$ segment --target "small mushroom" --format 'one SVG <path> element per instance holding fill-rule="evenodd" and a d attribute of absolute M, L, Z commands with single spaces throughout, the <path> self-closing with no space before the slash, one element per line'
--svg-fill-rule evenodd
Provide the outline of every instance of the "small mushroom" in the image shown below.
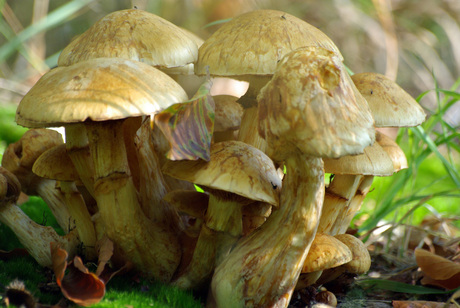
<path fill-rule="evenodd" d="M 345 272 L 357 275 L 361 275 L 365 273 L 370 269 L 371 263 L 371 259 L 369 253 L 367 249 L 364 245 L 361 240 L 349 234 L 339 234 L 334 236 L 336 238 L 347 246 L 350 250 L 352 254 L 352 260 L 340 266 L 323 271 L 323 274 L 317 282 L 319 284 L 323 284 L 327 282 L 331 281 L 335 279 Z"/>
<path fill-rule="evenodd" d="M 333 268 L 349 262 L 352 260 L 352 254 L 349 248 L 339 240 L 332 236 L 320 233 L 316 233 L 315 239 L 313 241 L 307 256 L 304 262 L 299 279 L 296 285 L 296 289 L 301 289 L 314 284 L 321 275 L 323 270 Z"/>
<path fill-rule="evenodd" d="M 236 138 L 235 134 L 238 130 L 240 126 L 243 110 L 240 104 L 236 102 L 238 98 L 233 96 L 227 95 L 217 95 L 213 97 L 215 105 L 215 117 L 213 138 L 215 143 L 228 140 L 235 140 Z"/>
<path fill-rule="evenodd" d="M 33 165 L 38 157 L 45 151 L 55 146 L 63 143 L 62 137 L 57 131 L 46 129 L 33 129 L 27 131 L 18 141 L 9 145 L 5 151 L 2 160 L 2 165 L 16 176 L 20 182 L 24 192 L 29 195 L 37 195 L 41 197 L 49 207 L 60 227 L 61 227 L 66 234 L 73 226 L 69 225 L 71 218 L 65 203 L 65 196 L 56 187 L 56 181 L 43 178 L 36 175 L 32 172 Z"/>
<path fill-rule="evenodd" d="M 75 220 L 75 224 L 79 237 L 85 248 L 86 258 L 91 259 L 96 257 L 96 235 L 94 225 L 87 207 L 84 200 L 75 183 L 79 180 L 78 172 L 74 167 L 70 158 L 67 154 L 65 144 L 61 144 L 49 149 L 39 156 L 32 167 L 32 171 L 39 176 L 43 178 L 55 180 L 60 184 L 60 188 L 65 196 L 66 202 L 66 206 L 71 216 Z"/>
<path fill-rule="evenodd" d="M 76 230 L 70 231 L 66 236 L 59 236 L 52 227 L 39 225 L 32 220 L 15 204 L 21 190 L 21 185 L 15 175 L 3 167 L 0 167 L 0 222 L 10 228 L 30 254 L 41 266 L 52 267 L 52 262 L 50 244 L 52 242 L 58 243 L 71 255 L 75 255 L 80 242 Z"/>
<path fill-rule="evenodd" d="M 209 201 L 203 224 L 194 253 L 192 260 L 185 273 L 176 280 L 174 284 L 183 288 L 193 288 L 198 286 L 209 278 L 214 268 L 215 264 L 219 264 L 235 241 L 243 235 L 242 207 L 256 201 L 262 201 L 277 206 L 281 184 L 272 161 L 261 151 L 240 141 L 226 141 L 213 144 L 211 148 L 211 160 L 207 162 L 201 160 L 197 161 L 169 161 L 163 167 L 163 172 L 171 176 L 200 185 L 209 195 Z"/>

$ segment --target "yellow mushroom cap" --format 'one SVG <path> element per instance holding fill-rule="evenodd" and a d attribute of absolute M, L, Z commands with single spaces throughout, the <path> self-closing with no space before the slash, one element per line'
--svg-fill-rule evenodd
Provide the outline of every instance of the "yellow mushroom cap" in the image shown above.
<path fill-rule="evenodd" d="M 220 132 L 234 130 L 238 130 L 240 126 L 243 113 L 243 109 L 241 105 L 237 102 L 238 98 L 230 95 L 217 95 L 213 97 L 215 105 L 215 117 L 214 132 Z"/>
<path fill-rule="evenodd" d="M 129 9 L 113 12 L 102 18 L 81 35 L 71 42 L 62 52 L 58 61 L 58 66 L 68 66 L 86 60 L 94 58 L 115 57 L 139 61 L 154 66 L 167 68 L 184 66 L 193 62 L 197 59 L 198 46 L 196 41 L 190 34 L 168 21 L 154 14 L 138 9 Z"/>
<path fill-rule="evenodd" d="M 352 253 L 347 245 L 346 245 L 334 237 L 326 234 L 317 233 L 312 243 L 305 261 L 303 265 L 301 273 L 308 273 L 336 267 L 349 262 L 352 260 Z"/>
<path fill-rule="evenodd" d="M 375 130 L 373 124 L 373 119 L 368 106 L 363 98 L 355 95 L 353 89 L 354 85 L 339 58 L 332 52 L 322 48 L 312 47 L 305 47 L 296 50 L 286 55 L 279 63 L 276 71 L 271 80 L 261 91 L 258 97 L 259 133 L 268 143 L 267 152 L 269 156 L 278 161 L 282 161 L 295 148 L 310 156 L 336 158 L 342 156 L 362 153 L 364 148 L 372 144 L 375 138 Z"/>
<path fill-rule="evenodd" d="M 366 273 L 369 269 L 371 264 L 371 259 L 369 253 L 367 249 L 364 245 L 361 240 L 349 234 L 340 234 L 334 236 L 347 246 L 351 251 L 353 256 L 351 261 L 343 265 L 344 268 L 347 272 L 357 274 L 362 274 Z"/>
<path fill-rule="evenodd" d="M 261 151 L 251 146 L 239 141 L 225 141 L 211 145 L 211 160 L 208 162 L 202 160 L 192 161 L 170 161 L 166 162 L 162 169 L 164 173 L 170 176 L 214 189 L 233 193 L 252 200 L 267 202 L 275 206 L 278 206 L 281 181 L 270 158 Z"/>
<path fill-rule="evenodd" d="M 98 58 L 77 63 L 68 67 L 58 67 L 44 74 L 27 94 L 22 99 L 17 109 L 16 120 L 19 125 L 30 127 L 46 127 L 61 126 L 69 123 L 82 122 L 87 120 L 100 121 L 119 119 L 157 113 L 173 104 L 188 100 L 185 92 L 175 81 L 165 74 L 149 65 L 140 62 L 115 58 Z"/>
<path fill-rule="evenodd" d="M 195 65 L 195 73 L 199 75 L 206 74 L 205 66 L 209 66 L 209 70 L 212 75 L 232 77 L 238 79 L 236 76 L 247 75 L 270 75 L 274 73 L 278 61 L 289 52 L 303 46 L 318 46 L 332 51 L 341 57 L 340 52 L 333 42 L 323 32 L 299 18 L 284 12 L 273 10 L 257 10 L 246 13 L 234 18 L 225 24 L 203 43 L 199 50 L 198 59 Z"/>
<path fill-rule="evenodd" d="M 57 145 L 47 150 L 41 154 L 35 162 L 32 168 L 33 173 L 41 177 L 61 181 L 79 181 L 80 178 L 76 169 L 73 164 L 72 160 L 67 153 L 65 144 L 60 144 L 62 145 Z"/>
<path fill-rule="evenodd" d="M 367 101 L 374 117 L 376 127 L 409 127 L 419 125 L 425 121 L 426 115 L 422 108 L 410 95 L 397 84 L 383 75 L 377 73 L 367 72 L 355 74 L 351 77 L 357 88 Z"/>
<path fill-rule="evenodd" d="M 383 133 L 377 132 L 376 137 L 376 141 L 382 148 L 387 154 L 393 162 L 393 167 L 395 173 L 403 169 L 407 169 L 408 167 L 407 159 L 404 153 L 397 143 Z"/>

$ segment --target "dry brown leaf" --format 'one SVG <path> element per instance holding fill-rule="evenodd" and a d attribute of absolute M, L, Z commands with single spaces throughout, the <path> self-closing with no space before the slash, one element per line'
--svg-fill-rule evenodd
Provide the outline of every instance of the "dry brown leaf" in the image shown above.
<path fill-rule="evenodd" d="M 68 255 L 66 251 L 60 248 L 58 244 L 54 243 L 51 243 L 51 252 L 53 264 L 53 269 L 56 277 L 56 281 L 65 297 L 79 305 L 84 306 L 88 306 L 99 302 L 104 297 L 105 291 L 105 286 L 104 282 L 86 268 L 79 257 L 75 257 L 72 263 L 68 263 L 67 260 Z M 68 271 L 66 275 L 66 270 Z"/>
<path fill-rule="evenodd" d="M 445 306 L 445 303 L 440 302 L 422 301 L 393 301 L 393 307 L 396 308 L 443 308 L 445 307 L 450 308 L 454 308 L 456 307 L 452 304 Z"/>
<path fill-rule="evenodd" d="M 460 264 L 454 262 L 434 254 L 428 251 L 421 249 L 416 249 L 415 254 L 417 265 L 420 267 L 424 274 L 424 278 L 421 280 L 422 284 L 439 286 L 451 290 L 460 287 Z"/>

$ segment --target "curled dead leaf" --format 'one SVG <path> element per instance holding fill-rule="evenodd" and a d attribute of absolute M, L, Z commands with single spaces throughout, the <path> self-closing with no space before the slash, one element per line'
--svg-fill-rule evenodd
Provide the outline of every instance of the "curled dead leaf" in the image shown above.
<path fill-rule="evenodd" d="M 51 243 L 51 252 L 54 272 L 56 277 L 56 281 L 65 297 L 79 305 L 84 306 L 88 306 L 99 302 L 104 297 L 105 291 L 105 284 L 99 277 L 89 271 L 84 265 L 82 261 L 78 256 L 74 258 L 73 262 L 68 263 L 67 260 L 68 255 L 66 251 L 60 248 L 58 244 L 54 243 Z M 67 274 L 65 273 L 67 269 Z"/>
<path fill-rule="evenodd" d="M 439 286 L 451 290 L 460 287 L 460 264 L 454 262 L 425 250 L 421 249 L 416 249 L 415 254 L 417 265 L 420 267 L 424 274 L 424 277 L 421 282 L 426 285 L 430 285 Z"/>

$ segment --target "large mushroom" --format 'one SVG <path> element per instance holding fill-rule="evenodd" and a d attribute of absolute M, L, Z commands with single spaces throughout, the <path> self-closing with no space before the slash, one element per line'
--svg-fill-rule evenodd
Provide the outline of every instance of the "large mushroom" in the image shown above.
<path fill-rule="evenodd" d="M 125 147 L 119 145 L 123 140 L 123 118 L 154 114 L 172 104 L 187 100 L 186 95 L 182 88 L 169 77 L 155 68 L 140 62 L 114 58 L 98 58 L 76 63 L 68 67 L 58 67 L 45 74 L 24 97 L 17 109 L 16 118 L 18 124 L 29 127 L 66 126 L 67 142 L 86 141 L 89 145 L 94 172 L 89 177 L 86 170 L 77 168 L 80 178 L 94 178 L 93 193 L 108 236 L 121 247 L 126 256 L 139 268 L 161 281 L 169 281 L 180 260 L 180 247 L 174 232 L 150 221 L 141 210 L 137 194 L 130 172 Z M 76 124 L 85 129 L 67 129 Z"/>
<path fill-rule="evenodd" d="M 302 20 L 290 14 L 281 11 L 271 10 L 255 10 L 236 17 L 226 23 L 208 38 L 199 49 L 197 61 L 195 65 L 195 74 L 204 76 L 208 65 L 211 76 L 231 78 L 249 82 L 249 88 L 247 92 L 240 100 L 245 109 L 237 139 L 265 151 L 265 142 L 259 135 L 257 131 L 257 102 L 256 98 L 260 90 L 270 79 L 274 73 L 277 64 L 282 57 L 289 52 L 303 46 L 315 46 L 324 48 L 333 52 L 342 59 L 340 52 L 330 38 L 317 28 Z"/>
<path fill-rule="evenodd" d="M 217 267 L 212 280 L 212 295 L 218 306 L 267 306 L 286 307 L 293 291 L 311 244 L 315 236 L 324 196 L 324 174 L 322 157 L 339 157 L 344 155 L 361 153 L 365 147 L 373 143 L 375 134 L 372 117 L 366 103 L 355 96 L 348 76 L 338 56 L 324 48 L 309 47 L 298 49 L 286 55 L 279 63 L 272 79 L 262 90 L 259 96 L 259 132 L 268 142 L 267 153 L 277 162 L 285 162 L 286 172 L 281 193 L 279 210 L 273 212 L 261 227 L 239 242 L 224 261 Z"/>
<path fill-rule="evenodd" d="M 281 187 L 281 182 L 271 159 L 258 149 L 239 141 L 225 141 L 211 145 L 211 159 L 208 163 L 202 160 L 194 161 L 169 161 L 163 167 L 163 171 L 170 176 L 195 183 L 203 188 L 209 195 L 209 200 L 203 224 L 191 262 L 185 272 L 175 281 L 175 285 L 185 288 L 197 287 L 209 278 L 216 264 L 220 263 L 230 248 L 243 234 L 242 206 L 246 206 L 255 201 L 261 201 L 277 207 L 279 200 L 279 191 Z"/>

